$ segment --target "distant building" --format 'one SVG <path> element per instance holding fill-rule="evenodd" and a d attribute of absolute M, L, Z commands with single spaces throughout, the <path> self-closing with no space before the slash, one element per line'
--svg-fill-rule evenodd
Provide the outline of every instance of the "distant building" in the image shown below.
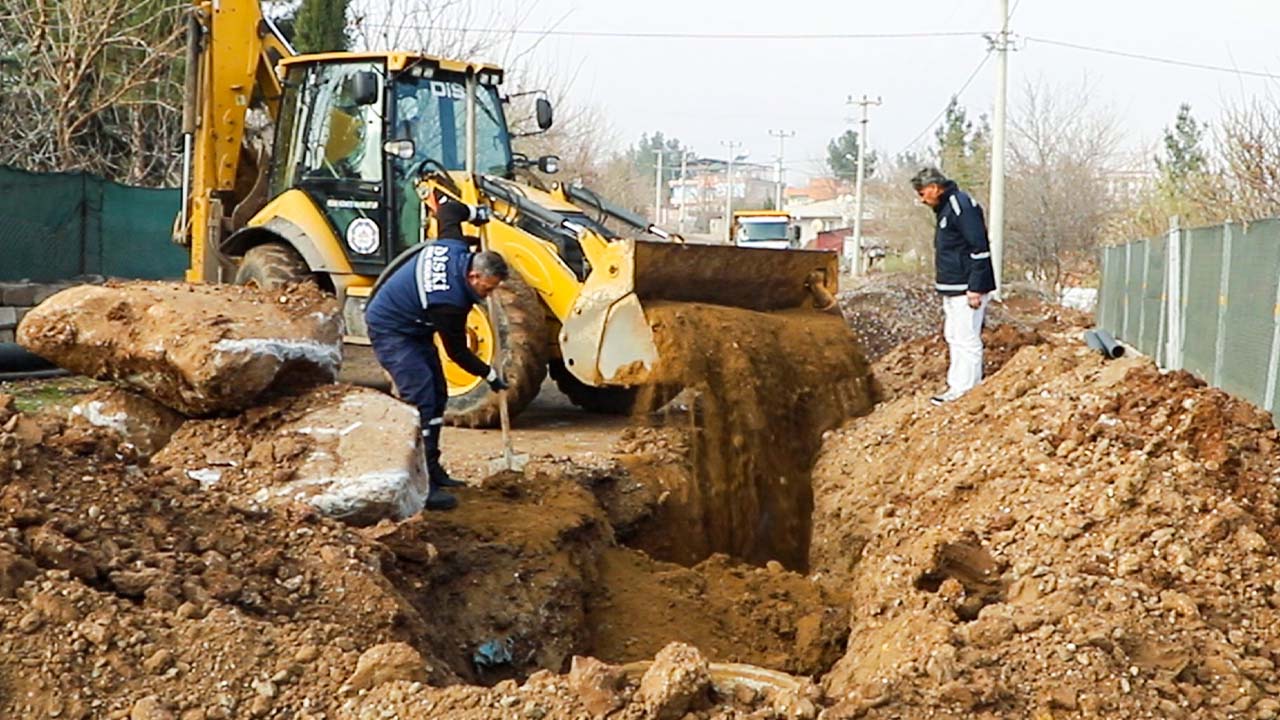
<path fill-rule="evenodd" d="M 704 232 L 713 231 L 709 222 L 714 218 L 720 221 L 717 226 L 722 228 L 726 197 L 730 193 L 728 161 L 705 158 L 700 158 L 687 164 L 687 177 L 669 180 L 671 209 L 667 211 L 667 225 L 675 226 L 682 205 L 687 226 Z M 776 189 L 772 166 L 737 161 L 733 165 L 732 197 L 734 209 L 756 209 L 771 208 Z"/>
<path fill-rule="evenodd" d="M 1109 196 L 1113 198 L 1127 200 L 1136 200 L 1155 185 L 1159 176 L 1153 169 L 1142 169 L 1131 168 L 1127 169 L 1118 169 L 1107 171 L 1103 176 Z"/>

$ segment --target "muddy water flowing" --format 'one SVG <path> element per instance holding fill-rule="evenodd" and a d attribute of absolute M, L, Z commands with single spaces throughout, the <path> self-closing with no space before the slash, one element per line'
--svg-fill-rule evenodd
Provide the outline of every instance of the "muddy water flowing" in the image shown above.
<path fill-rule="evenodd" d="M 774 558 L 790 569 L 806 569 L 813 503 L 809 474 L 823 433 L 849 416 L 866 413 L 872 406 L 868 367 L 851 333 L 839 317 L 807 311 L 763 313 L 717 306 L 673 303 L 645 308 L 662 358 L 654 373 L 657 383 L 642 393 L 640 409 L 651 413 L 668 404 L 674 392 L 684 389 L 676 402 L 690 408 L 667 419 L 690 430 L 689 464 L 684 473 L 669 467 L 663 476 L 670 493 L 654 525 L 661 528 L 662 542 L 640 542 L 653 553 L 681 563 L 693 563 L 717 551 L 760 565 Z"/>

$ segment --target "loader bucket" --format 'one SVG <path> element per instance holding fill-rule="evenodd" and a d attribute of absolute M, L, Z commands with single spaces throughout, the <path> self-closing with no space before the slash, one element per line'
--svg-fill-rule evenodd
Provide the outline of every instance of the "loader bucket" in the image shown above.
<path fill-rule="evenodd" d="M 610 242 L 606 252 L 607 263 L 598 263 L 587 278 L 562 329 L 560 344 L 566 365 L 575 376 L 589 385 L 641 385 L 659 358 L 644 311 L 646 304 L 665 302 L 706 303 L 766 312 L 827 306 L 834 303 L 838 274 L 836 253 L 828 251 L 758 249 L 719 245 L 684 244 L 626 239 Z"/>

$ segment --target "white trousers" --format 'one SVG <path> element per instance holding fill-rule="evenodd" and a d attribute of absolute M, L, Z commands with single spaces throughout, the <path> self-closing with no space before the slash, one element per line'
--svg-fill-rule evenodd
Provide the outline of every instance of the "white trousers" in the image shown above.
<path fill-rule="evenodd" d="M 967 295 L 943 296 L 944 326 L 944 337 L 948 345 L 950 362 L 947 376 L 948 388 L 947 395 L 952 398 L 960 396 L 972 389 L 981 381 L 983 373 L 983 346 L 981 334 L 986 310 L 990 295 L 983 294 L 980 306 L 976 309 L 969 307 Z"/>

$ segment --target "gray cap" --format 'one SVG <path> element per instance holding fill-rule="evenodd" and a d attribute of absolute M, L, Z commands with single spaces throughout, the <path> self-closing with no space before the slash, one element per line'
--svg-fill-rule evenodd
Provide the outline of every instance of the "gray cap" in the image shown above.
<path fill-rule="evenodd" d="M 943 185 L 947 183 L 948 179 L 936 167 L 928 166 L 919 170 L 911 179 L 911 183 L 914 189 L 918 191 L 927 186 L 932 184 Z"/>

